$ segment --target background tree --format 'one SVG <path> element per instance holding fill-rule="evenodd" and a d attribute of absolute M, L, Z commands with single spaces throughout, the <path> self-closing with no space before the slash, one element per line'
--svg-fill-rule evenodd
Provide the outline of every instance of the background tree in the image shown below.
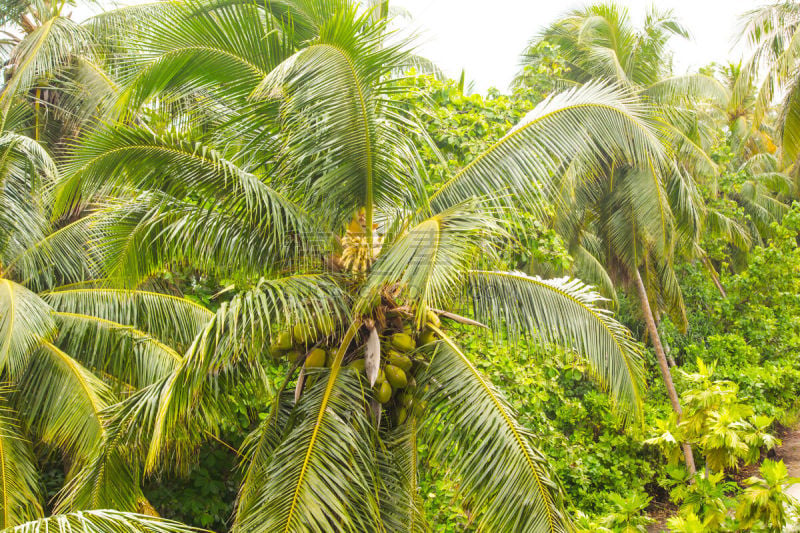
<path fill-rule="evenodd" d="M 565 60 L 564 83 L 581 85 L 599 80 L 615 83 L 629 91 L 629 97 L 643 107 L 648 120 L 657 131 L 669 154 L 666 161 L 649 161 L 643 166 L 587 165 L 580 155 L 568 163 L 557 186 L 548 192 L 555 206 L 554 226 L 568 244 L 579 273 L 613 293 L 615 283 L 630 287 L 636 295 L 673 409 L 680 414 L 681 409 L 657 326 L 661 312 L 669 313 L 677 323 L 685 323 L 683 303 L 672 264 L 677 254 L 703 255 L 698 245 L 698 236 L 706 218 L 705 207 L 696 187 L 695 176 L 716 173 L 715 166 L 704 150 L 707 138 L 690 103 L 700 97 L 719 98 L 725 92 L 717 81 L 704 75 L 671 76 L 667 44 L 672 36 L 688 37 L 687 32 L 670 13 L 649 12 L 640 30 L 632 26 L 627 10 L 608 2 L 571 12 L 548 27 L 531 42 L 522 62 L 537 61 L 539 42 L 552 43 Z M 694 470 L 690 447 L 686 446 L 684 451 L 688 468 Z"/>

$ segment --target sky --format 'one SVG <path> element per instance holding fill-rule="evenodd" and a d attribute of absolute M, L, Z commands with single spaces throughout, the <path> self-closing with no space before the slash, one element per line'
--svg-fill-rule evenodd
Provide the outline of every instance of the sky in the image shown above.
<path fill-rule="evenodd" d="M 418 53 L 432 60 L 449 75 L 458 78 L 462 68 L 466 70 L 466 79 L 475 82 L 474 90 L 482 92 L 492 85 L 502 90 L 506 89 L 517 70 L 519 57 L 529 39 L 545 26 L 567 11 L 584 6 L 588 2 L 568 0 L 393 0 L 394 4 L 405 8 L 413 18 L 412 24 L 420 33 L 417 43 Z M 671 44 L 675 54 L 674 69 L 679 74 L 714 61 L 737 60 L 742 56 L 742 48 L 731 49 L 738 30 L 740 14 L 762 4 L 757 0 L 657 0 L 658 9 L 671 9 L 693 36 L 688 42 L 676 38 Z M 654 2 L 638 0 L 620 0 L 619 4 L 628 8 L 635 23 L 642 21 L 648 8 Z"/>
<path fill-rule="evenodd" d="M 416 43 L 418 53 L 432 60 L 448 75 L 457 79 L 464 68 L 467 80 L 474 83 L 473 90 L 483 92 L 491 86 L 505 91 L 517 71 L 519 57 L 529 39 L 564 12 L 587 5 L 586 0 L 391 0 L 391 4 L 407 10 L 412 18 L 411 26 L 418 35 Z M 677 75 L 715 61 L 738 60 L 743 56 L 742 47 L 733 48 L 739 25 L 740 14 L 763 4 L 762 0 L 657 0 L 656 4 L 660 10 L 671 9 L 692 34 L 692 40 L 674 39 L 671 44 L 674 51 L 674 70 Z M 636 24 L 643 20 L 647 9 L 654 3 L 648 0 L 616 0 L 619 4 L 628 8 Z M 118 0 L 118 4 L 142 3 L 147 0 Z M 113 2 L 97 1 L 101 6 L 110 8 Z M 78 19 L 89 13 L 76 13 Z"/>

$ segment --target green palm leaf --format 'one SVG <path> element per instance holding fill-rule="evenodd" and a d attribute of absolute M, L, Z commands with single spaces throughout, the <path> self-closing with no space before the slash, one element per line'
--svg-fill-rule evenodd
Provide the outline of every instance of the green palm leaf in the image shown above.
<path fill-rule="evenodd" d="M 577 280 L 560 279 L 544 280 L 517 272 L 472 271 L 469 275 L 477 319 L 488 323 L 498 330 L 505 328 L 513 338 L 523 334 L 532 336 L 544 342 L 562 345 L 573 350 L 588 363 L 593 374 L 630 415 L 641 416 L 645 380 L 641 347 L 634 340 L 626 328 L 613 319 L 609 311 L 597 305 L 605 300 L 590 287 Z"/>
<path fill-rule="evenodd" d="M 561 491 L 547 471 L 544 457 L 531 445 L 529 433 L 517 424 L 513 411 L 493 385 L 481 374 L 451 339 L 439 331 L 442 337 L 427 373 L 430 386 L 430 412 L 423 428 L 433 456 L 459 476 L 462 496 L 481 512 L 478 527 L 490 531 L 565 532 L 570 530 L 568 519 L 562 514 Z M 464 449 L 476 450 L 476 453 L 463 453 Z"/>
<path fill-rule="evenodd" d="M 548 194 L 561 167 L 579 157 L 586 168 L 585 173 L 591 175 L 610 164 L 628 162 L 642 168 L 661 167 L 664 155 L 660 139 L 646 115 L 645 109 L 623 90 L 597 83 L 592 83 L 550 97 L 540 104 L 498 142 L 446 182 L 431 198 L 431 206 L 438 211 L 472 197 L 504 198 L 506 206 L 519 200 L 513 195 L 531 199 L 544 192 Z"/>
<path fill-rule="evenodd" d="M 202 306 L 188 299 L 156 292 L 141 290 L 129 290 L 99 287 L 91 288 L 74 288 L 66 287 L 44 292 L 41 297 L 58 313 L 89 316 L 141 330 L 161 342 L 168 345 L 188 346 L 212 318 L 214 314 Z"/>
<path fill-rule="evenodd" d="M 18 379 L 26 367 L 33 351 L 39 347 L 41 342 L 54 337 L 56 330 L 50 307 L 34 293 L 8 279 L 0 279 L 0 372 L 4 371 L 13 379 Z"/>
<path fill-rule="evenodd" d="M 343 225 L 359 207 L 365 207 L 367 240 L 371 238 L 375 207 L 397 208 L 406 196 L 410 180 L 409 169 L 414 169 L 413 149 L 406 131 L 409 118 L 390 97 L 395 88 L 384 81 L 398 65 L 404 64 L 407 54 L 400 45 L 384 46 L 385 21 L 372 21 L 369 14 L 360 15 L 352 8 L 343 10 L 321 27 L 320 36 L 312 43 L 277 66 L 254 91 L 254 97 L 278 99 L 281 103 L 281 124 L 288 148 L 285 170 L 293 178 L 300 177 L 295 187 L 306 192 L 307 196 L 316 208 L 332 212 L 334 227 Z"/>
<path fill-rule="evenodd" d="M 15 414 L 8 405 L 8 396 L 11 391 L 6 387 L 0 387 L 0 528 L 9 528 L 30 520 L 34 520 L 42 515 L 41 498 L 38 475 L 31 443 L 26 440 L 21 433 L 20 426 Z"/>
<path fill-rule="evenodd" d="M 115 402 L 110 390 L 106 384 L 69 355 L 50 342 L 43 342 L 25 373 L 19 381 L 19 411 L 21 416 L 41 440 L 78 457 L 88 457 L 103 441 L 106 433 L 102 411 Z"/>
<path fill-rule="evenodd" d="M 156 382 L 168 375 L 178 367 L 183 357 L 171 347 L 135 328 L 94 316 L 71 313 L 57 312 L 55 318 L 59 326 L 59 346 L 84 364 L 98 372 L 108 374 L 123 382 L 124 386 L 139 388 Z"/>
<path fill-rule="evenodd" d="M 57 515 L 25 523 L 15 527 L 4 529 L 2 533 L 38 533 L 44 530 L 60 533 L 186 533 L 195 532 L 200 530 L 172 521 L 151 516 L 108 510 L 87 510 L 67 514 Z"/>
<path fill-rule="evenodd" d="M 138 462 L 123 451 L 118 442 L 107 440 L 94 449 L 90 457 L 74 465 L 66 482 L 59 492 L 54 505 L 54 512 L 63 513 L 91 508 L 112 509 L 119 511 L 131 512 L 140 510 L 141 503 L 146 501 L 140 487 L 141 481 L 138 469 Z"/>

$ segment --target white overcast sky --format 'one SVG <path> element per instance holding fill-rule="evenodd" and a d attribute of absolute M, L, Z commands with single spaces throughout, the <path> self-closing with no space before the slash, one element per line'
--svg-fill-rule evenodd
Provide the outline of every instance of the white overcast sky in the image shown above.
<path fill-rule="evenodd" d="M 588 2 L 571 0 L 394 0 L 394 4 L 406 8 L 414 18 L 413 24 L 421 31 L 418 47 L 420 53 L 436 62 L 448 74 L 456 78 L 464 68 L 468 80 L 475 81 L 475 90 L 482 91 L 492 86 L 505 90 L 517 70 L 519 56 L 529 39 L 543 27 L 567 11 L 584 6 Z M 731 50 L 738 29 L 740 14 L 764 3 L 757 0 L 657 0 L 655 4 L 660 10 L 671 9 L 691 32 L 693 40 L 674 39 L 671 44 L 675 54 L 675 69 L 677 74 L 716 61 L 739 58 L 742 54 L 741 49 Z M 646 11 L 654 2 L 639 0 L 620 0 L 619 4 L 628 8 L 633 19 L 637 24 L 644 19 Z"/>
<path fill-rule="evenodd" d="M 517 70 L 519 56 L 528 40 L 543 27 L 565 12 L 586 5 L 587 1 L 575 0 L 391 0 L 392 4 L 406 9 L 413 18 L 412 25 L 418 32 L 417 47 L 418 53 L 433 60 L 449 75 L 458 78 L 463 67 L 468 80 L 474 82 L 474 90 L 482 92 L 492 86 L 505 90 Z M 628 8 L 634 21 L 638 24 L 642 20 L 648 8 L 654 4 L 661 10 L 671 9 L 691 32 L 692 40 L 674 39 L 671 44 L 675 54 L 674 68 L 679 74 L 715 61 L 738 60 L 742 55 L 742 48 L 732 49 L 738 28 L 740 14 L 763 4 L 760 0 L 619 0 L 618 3 Z M 148 0 L 119 0 L 119 4 L 141 3 Z M 113 3 L 100 0 L 99 5 L 110 9 Z"/>

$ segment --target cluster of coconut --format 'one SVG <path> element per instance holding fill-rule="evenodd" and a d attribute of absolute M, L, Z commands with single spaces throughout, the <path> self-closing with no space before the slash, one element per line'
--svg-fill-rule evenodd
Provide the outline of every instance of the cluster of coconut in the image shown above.
<path fill-rule="evenodd" d="M 414 392 L 417 387 L 416 375 L 428 364 L 422 352 L 417 351 L 417 347 L 436 342 L 435 332 L 427 328 L 415 335 L 409 326 L 405 326 L 402 331 L 391 332 L 385 331 L 380 338 L 381 346 L 378 370 L 374 379 L 374 398 L 379 404 L 392 407 L 396 423 L 403 424 L 411 414 L 419 418 L 426 407 L 427 402 L 414 400 Z M 364 374 L 367 380 L 370 380 L 366 356 L 355 359 L 348 364 L 348 368 L 352 368 Z"/>
<path fill-rule="evenodd" d="M 388 409 L 393 413 L 395 423 L 402 424 L 412 415 L 417 418 L 424 412 L 427 402 L 414 400 L 417 383 L 416 377 L 427 364 L 426 351 L 419 348 L 437 341 L 436 333 L 429 327 L 415 331 L 411 324 L 411 314 L 391 313 L 392 317 L 388 319 L 379 312 L 379 318 L 365 318 L 364 323 L 364 341 L 353 343 L 344 359 L 345 367 L 357 371 L 373 389 L 373 407 Z M 304 378 L 307 369 L 326 367 L 332 364 L 336 349 L 324 344 L 331 336 L 329 332 L 312 332 L 305 327 L 297 325 L 290 330 L 280 332 L 269 350 L 274 357 L 284 358 L 291 363 L 303 365 L 296 394 L 298 398 L 304 384 Z M 438 327 L 439 319 L 434 313 L 428 313 L 428 324 Z"/>

